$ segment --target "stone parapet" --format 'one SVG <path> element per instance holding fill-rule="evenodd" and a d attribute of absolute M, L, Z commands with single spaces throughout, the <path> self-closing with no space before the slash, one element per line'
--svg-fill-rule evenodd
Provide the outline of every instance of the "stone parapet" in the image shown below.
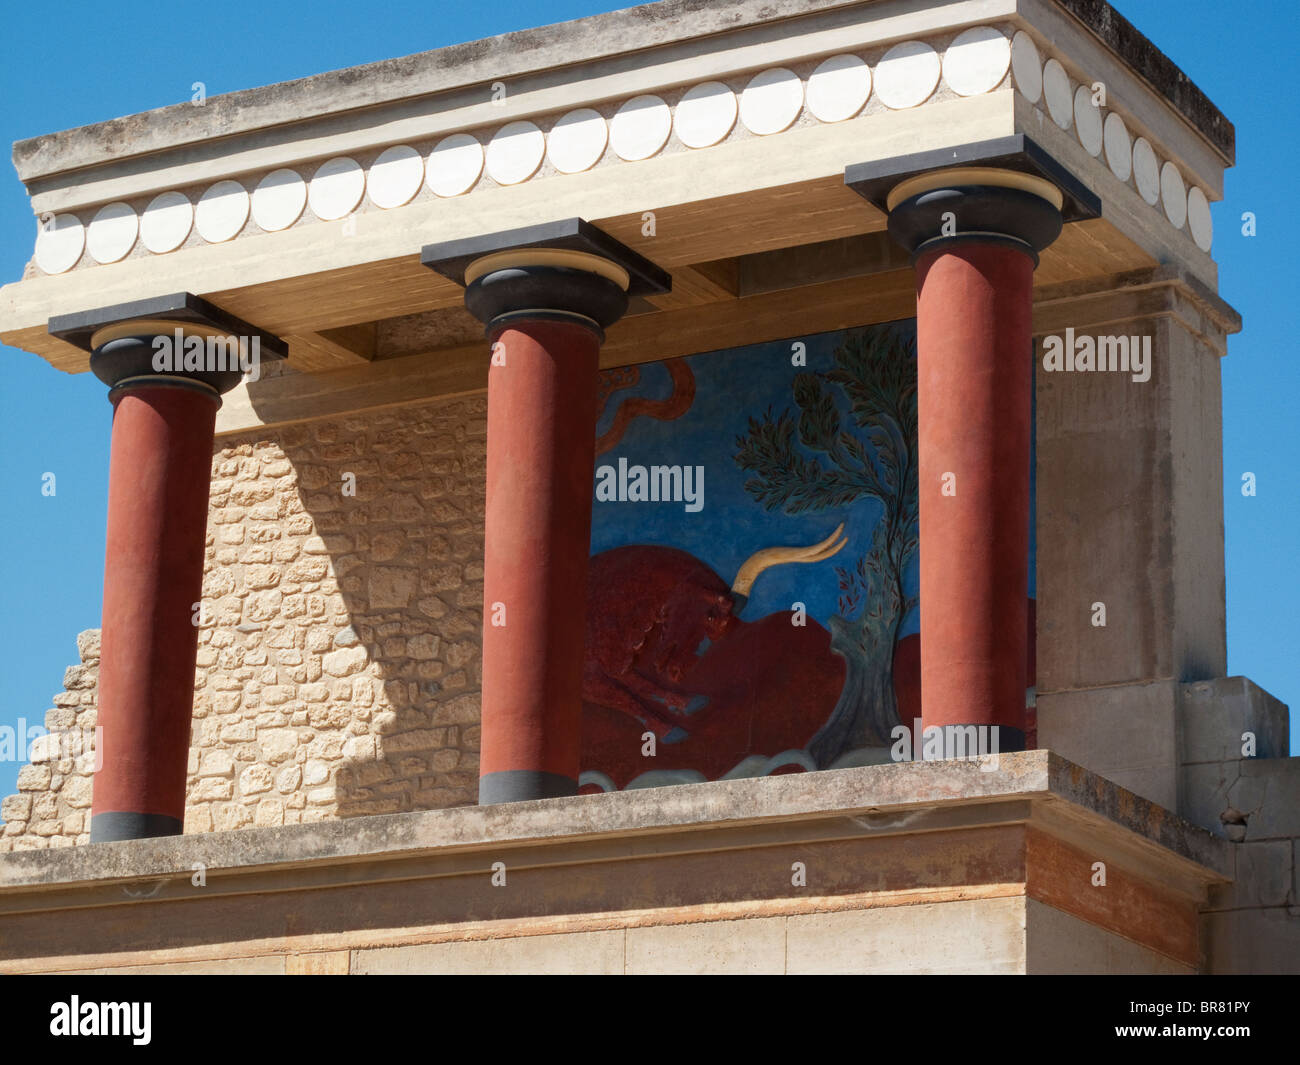
<path fill-rule="evenodd" d="M 181 969 L 191 971 L 390 971 L 1098 971 L 1189 972 L 1204 967 L 1197 915 L 1210 887 L 1230 876 L 1229 844 L 1048 751 L 1003 755 L 995 762 L 925 762 L 292 826 L 96 845 L 51 854 L 0 856 L 0 970 L 19 971 Z"/>

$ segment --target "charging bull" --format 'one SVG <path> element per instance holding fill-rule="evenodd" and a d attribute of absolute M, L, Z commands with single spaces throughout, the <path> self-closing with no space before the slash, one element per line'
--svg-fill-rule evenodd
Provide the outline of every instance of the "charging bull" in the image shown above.
<path fill-rule="evenodd" d="M 729 775 L 793 771 L 837 706 L 846 682 L 846 659 L 831 648 L 832 634 L 811 616 L 797 627 L 784 609 L 748 622 L 740 617 L 755 579 L 768 567 L 786 562 L 818 562 L 841 550 L 838 528 L 828 539 L 810 547 L 765 549 L 744 562 L 730 588 L 711 568 L 685 551 L 657 546 L 629 546 L 603 552 L 590 559 L 581 760 L 584 770 L 597 770 L 607 783 L 586 785 L 585 791 L 624 787 L 647 772 L 694 773 L 693 779 L 717 780 Z M 914 633 L 897 641 L 892 658 L 892 681 L 900 719 L 909 724 L 921 714 L 919 635 Z M 1028 685 L 1035 685 L 1035 604 L 1031 598 L 1028 613 Z M 643 748 L 647 730 L 661 740 L 652 759 Z M 754 766 L 770 758 L 783 764 L 775 769 Z"/>
<path fill-rule="evenodd" d="M 583 690 L 584 702 L 626 715 L 660 738 L 682 738 L 690 713 L 704 697 L 698 684 L 684 686 L 683 679 L 699 664 L 701 654 L 715 645 L 724 646 L 745 624 L 739 620 L 755 580 L 768 568 L 787 563 L 817 563 L 833 556 L 846 544 L 841 525 L 823 541 L 807 547 L 769 547 L 755 553 L 742 564 L 730 586 L 706 564 L 685 551 L 663 546 L 631 545 L 598 553 L 589 562 L 586 644 Z M 770 615 L 780 627 L 772 630 L 787 650 L 809 638 L 829 648 L 829 634 L 811 622 L 823 635 L 791 626 L 788 613 Z"/>

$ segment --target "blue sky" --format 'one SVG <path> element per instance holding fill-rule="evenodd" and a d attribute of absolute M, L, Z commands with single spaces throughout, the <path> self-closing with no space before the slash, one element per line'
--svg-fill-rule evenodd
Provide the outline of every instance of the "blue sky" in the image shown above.
<path fill-rule="evenodd" d="M 1288 84 L 1300 9 L 1287 1 L 1243 6 L 1228 20 L 1217 0 L 1118 0 L 1117 7 L 1178 64 L 1237 125 L 1238 160 L 1227 176 L 1226 199 L 1213 207 L 1222 294 L 1246 319 L 1223 364 L 1225 519 L 1227 547 L 1229 673 L 1246 675 L 1287 703 L 1300 703 L 1300 657 L 1292 645 L 1299 632 L 1300 569 L 1295 560 L 1300 509 L 1294 480 L 1300 432 L 1296 417 L 1300 372 L 1295 341 L 1300 303 L 1295 296 L 1293 175 L 1300 170 L 1295 132 L 1300 126 L 1296 93 L 1262 91 L 1262 86 Z M 210 96 L 622 7 L 596 0 L 499 0 L 492 4 L 432 4 L 394 0 L 369 10 L 328 0 L 302 6 L 229 1 L 220 5 L 123 3 L 9 5 L 0 50 L 0 143 L 16 140 L 190 100 L 192 82 L 203 81 Z M 0 632 L 6 665 L 0 724 L 40 723 L 76 653 L 75 634 L 99 624 L 110 412 L 103 386 L 89 375 L 62 375 L 34 356 L 5 347 L 0 392 L 0 497 L 4 503 L 0 532 Z M 0 282 L 17 280 L 31 255 L 36 227 L 23 189 L 10 165 L 0 166 Z M 0 796 L 12 792 L 18 764 L 0 762 Z M 1242 498 L 1239 477 L 1248 470 L 1258 477 L 1258 496 Z M 1247 210 L 1258 216 L 1258 236 L 1242 237 L 1239 218 Z M 42 474 L 56 474 L 57 495 L 41 495 Z"/>

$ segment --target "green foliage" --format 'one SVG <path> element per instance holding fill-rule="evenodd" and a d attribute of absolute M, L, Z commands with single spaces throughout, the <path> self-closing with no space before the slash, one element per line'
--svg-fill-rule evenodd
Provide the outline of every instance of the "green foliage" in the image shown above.
<path fill-rule="evenodd" d="M 855 564 L 837 566 L 840 615 L 829 619 L 832 649 L 846 658 L 846 681 L 835 708 L 808 746 L 819 767 L 831 766 L 843 752 L 886 744 L 899 718 L 892 680 L 892 658 L 900 624 L 917 603 L 905 595 L 902 579 L 918 547 L 916 355 L 915 327 L 910 322 L 853 331 L 834 354 L 834 368 L 823 374 L 801 373 L 794 378 L 792 409 L 749 419 L 747 432 L 737 438 L 735 462 L 750 474 L 745 489 L 767 509 L 793 514 L 842 508 L 867 497 L 878 501 L 884 510 L 871 531 L 871 547 Z"/>
<path fill-rule="evenodd" d="M 873 532 L 871 551 L 853 567 L 839 567 L 841 612 L 848 618 L 869 605 L 877 623 L 899 621 L 915 605 L 902 592 L 902 576 L 917 547 L 918 521 L 914 443 L 917 431 L 915 333 L 911 322 L 854 331 L 834 353 L 835 367 L 823 375 L 802 372 L 794 379 L 793 396 L 797 416 L 790 410 L 749 419 L 747 433 L 737 438 L 735 462 L 752 475 L 745 483 L 746 490 L 768 510 L 779 509 L 791 514 L 840 508 L 866 497 L 882 502 L 885 512 Z"/>
<path fill-rule="evenodd" d="M 756 475 L 745 482 L 746 489 L 768 510 L 780 508 L 791 514 L 837 507 L 849 504 L 863 495 L 874 495 L 879 491 L 873 471 L 868 467 L 858 470 L 824 465 L 818 458 L 805 456 L 795 449 L 796 424 L 789 411 L 773 417 L 770 410 L 762 421 L 750 417 L 748 434 L 738 440 L 737 464 Z M 802 424 L 809 415 L 806 410 L 800 417 L 800 443 L 806 443 L 810 436 L 803 431 Z"/>

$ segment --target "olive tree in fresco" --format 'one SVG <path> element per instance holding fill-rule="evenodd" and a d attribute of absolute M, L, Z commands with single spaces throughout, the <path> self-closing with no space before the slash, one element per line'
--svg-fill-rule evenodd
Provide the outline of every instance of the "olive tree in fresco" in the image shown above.
<path fill-rule="evenodd" d="M 846 680 L 836 707 L 808 747 L 819 768 L 829 767 L 841 754 L 861 748 L 888 746 L 899 719 L 893 679 L 893 656 L 900 626 L 918 602 L 904 590 L 904 577 L 918 547 L 916 356 L 915 326 L 910 321 L 853 332 L 834 353 L 834 369 L 823 374 L 803 373 L 794 378 L 793 397 L 796 409 L 749 419 L 748 431 L 737 439 L 736 463 L 751 475 L 745 489 L 769 511 L 780 507 L 786 514 L 837 509 L 869 496 L 882 504 L 883 512 L 873 530 L 870 550 L 851 567 L 838 566 L 840 614 L 829 619 L 833 650 L 846 660 Z"/>

